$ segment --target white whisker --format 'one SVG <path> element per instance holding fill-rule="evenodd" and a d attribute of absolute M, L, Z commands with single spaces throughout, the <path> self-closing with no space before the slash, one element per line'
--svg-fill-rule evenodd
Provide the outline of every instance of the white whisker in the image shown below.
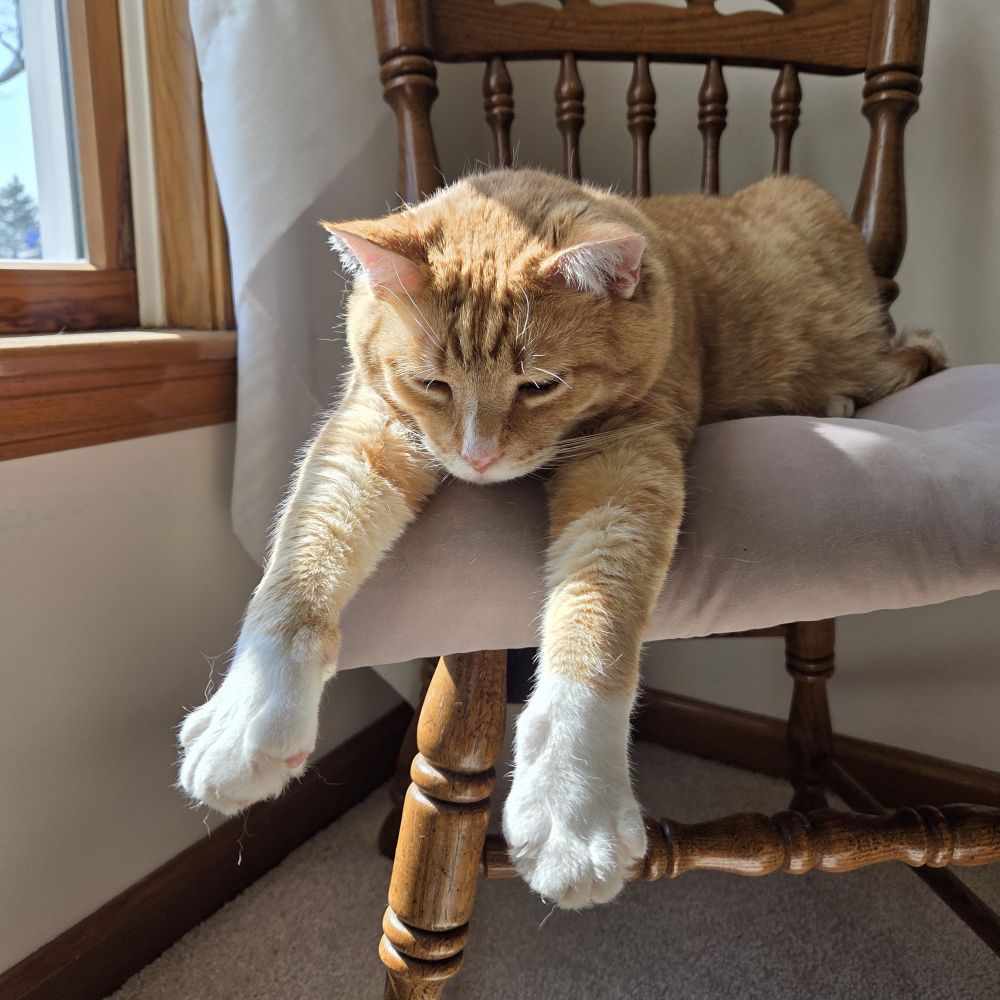
<path fill-rule="evenodd" d="M 670 408 L 657 404 L 648 398 L 625 392 L 624 390 L 618 390 L 619 394 L 642 404 L 647 405 L 664 413 L 671 417 L 684 416 L 695 416 L 696 412 L 676 407 Z"/>
<path fill-rule="evenodd" d="M 562 377 L 555 373 L 547 370 L 538 366 L 533 366 L 534 369 L 541 372 L 546 375 L 550 376 L 550 378 L 565 385 L 570 389 L 572 388 Z"/>
<path fill-rule="evenodd" d="M 526 337 L 530 323 L 531 310 L 530 301 L 526 290 L 522 289 L 522 294 L 524 298 L 526 307 L 523 325 L 516 332 L 515 339 L 519 340 Z"/>
<path fill-rule="evenodd" d="M 436 333 L 432 332 L 431 325 L 419 308 L 406 288 L 400 280 L 399 284 L 416 314 L 418 324 L 421 328 L 439 349 L 443 350 L 441 341 Z M 403 304 L 397 292 L 393 289 L 386 286 L 391 293 Z M 394 262 L 394 269 L 398 282 L 399 280 L 398 267 Z"/>
<path fill-rule="evenodd" d="M 644 431 L 664 426 L 665 421 L 653 421 L 581 435 L 561 440 L 555 446 L 555 458 L 559 459 L 582 456 L 593 452 L 607 445 L 640 433 Z"/>

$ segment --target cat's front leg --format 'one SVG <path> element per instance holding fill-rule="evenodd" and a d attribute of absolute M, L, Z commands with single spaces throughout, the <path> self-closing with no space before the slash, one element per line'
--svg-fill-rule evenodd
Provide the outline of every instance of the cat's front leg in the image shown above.
<path fill-rule="evenodd" d="M 643 440 L 634 437 L 562 469 L 553 479 L 550 506 L 550 543 L 547 571 L 549 589 L 543 624 L 537 684 L 517 723 L 513 785 L 504 812 L 504 830 L 515 865 L 534 891 L 565 908 L 580 908 L 612 899 L 621 889 L 633 863 L 645 854 L 646 838 L 641 810 L 632 790 L 629 763 L 629 719 L 637 687 L 640 642 L 673 552 L 683 506 L 682 451 L 661 433 Z"/>
<path fill-rule="evenodd" d="M 436 486 L 437 473 L 406 427 L 399 423 L 379 396 L 364 387 L 353 386 L 310 446 L 280 521 L 265 574 L 250 602 L 231 665 L 217 692 L 206 703 L 190 713 L 181 728 L 180 786 L 194 799 L 227 814 L 279 793 L 288 780 L 302 771 L 316 741 L 320 699 L 324 683 L 334 672 L 340 642 L 338 622 L 343 607 Z"/>

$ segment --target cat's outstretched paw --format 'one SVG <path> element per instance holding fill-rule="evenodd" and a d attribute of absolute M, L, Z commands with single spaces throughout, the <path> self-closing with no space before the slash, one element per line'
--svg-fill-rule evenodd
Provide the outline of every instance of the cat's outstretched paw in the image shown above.
<path fill-rule="evenodd" d="M 628 733 L 629 704 L 603 700 L 567 681 L 553 685 L 570 690 L 546 692 L 543 680 L 519 719 L 517 731 L 517 762 L 511 791 L 505 806 L 503 824 L 512 862 L 534 891 L 563 908 L 578 909 L 612 900 L 621 890 L 634 863 L 646 854 L 646 832 L 641 810 L 632 792 L 625 747 Z"/>
<path fill-rule="evenodd" d="M 235 657 L 219 689 L 206 703 L 188 714 L 178 737 L 182 748 L 179 784 L 191 798 L 229 816 L 259 800 L 277 795 L 292 777 L 302 773 L 316 741 L 323 673 L 318 669 L 306 669 L 289 661 L 287 649 L 275 639 L 242 637 Z"/>
<path fill-rule="evenodd" d="M 579 909 L 609 901 L 621 891 L 634 863 L 646 854 L 646 833 L 640 809 L 628 789 L 626 776 L 626 793 L 621 795 L 604 794 L 599 801 L 568 810 L 554 809 L 529 795 L 508 804 L 504 817 L 504 829 L 513 863 L 532 889 L 544 898 L 566 909 Z"/>

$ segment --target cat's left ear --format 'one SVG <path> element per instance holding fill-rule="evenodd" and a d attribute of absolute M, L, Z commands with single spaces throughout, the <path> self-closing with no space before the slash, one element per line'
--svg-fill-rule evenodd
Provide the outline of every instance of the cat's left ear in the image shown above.
<path fill-rule="evenodd" d="M 646 238 L 636 231 L 623 228 L 580 243 L 558 252 L 543 262 L 541 270 L 543 277 L 564 282 L 568 287 L 602 296 L 630 299 L 639 281 L 642 256 L 646 245 Z"/>
<path fill-rule="evenodd" d="M 363 278 L 377 295 L 384 292 L 414 294 L 422 290 L 428 280 L 425 267 L 406 253 L 398 251 L 413 248 L 406 247 L 401 239 L 379 238 L 381 234 L 373 230 L 375 223 L 368 226 L 372 231 L 364 235 L 354 230 L 366 228 L 365 222 L 331 223 L 323 221 L 322 225 L 329 232 L 331 245 L 341 258 L 342 265 L 349 278 Z M 395 247 L 387 245 L 394 242 Z"/>

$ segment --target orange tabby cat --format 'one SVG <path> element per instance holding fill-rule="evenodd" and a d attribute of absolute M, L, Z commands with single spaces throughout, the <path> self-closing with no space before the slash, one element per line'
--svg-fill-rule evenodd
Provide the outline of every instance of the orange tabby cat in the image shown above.
<path fill-rule="evenodd" d="M 217 694 L 186 718 L 181 783 L 191 796 L 227 813 L 280 791 L 314 748 L 321 688 L 337 663 L 339 615 L 359 585 L 448 473 L 476 483 L 498 482 L 551 466 L 547 587 L 536 687 L 518 722 L 515 774 L 503 821 L 515 863 L 536 891 L 566 907 L 610 900 L 646 843 L 628 769 L 628 730 L 643 632 L 671 560 L 685 501 L 683 458 L 698 422 L 773 412 L 842 416 L 943 366 L 939 347 L 928 334 L 907 335 L 890 344 L 862 238 L 829 195 L 804 179 L 769 178 L 731 197 L 683 196 L 634 201 L 535 171 L 499 171 L 462 180 L 419 205 L 381 219 L 328 225 L 333 244 L 354 280 L 346 327 L 354 366 L 343 400 L 311 444 L 279 523 L 264 577 L 251 600 L 232 665 Z"/>

